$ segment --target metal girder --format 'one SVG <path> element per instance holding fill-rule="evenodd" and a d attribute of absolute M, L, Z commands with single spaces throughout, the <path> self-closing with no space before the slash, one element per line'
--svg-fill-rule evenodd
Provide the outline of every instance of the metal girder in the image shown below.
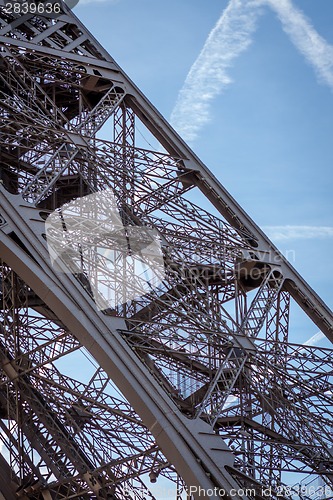
<path fill-rule="evenodd" d="M 0 243 L 1 253 L 5 261 L 16 269 L 20 276 L 45 302 L 62 320 L 68 329 L 77 332 L 77 336 L 110 375 L 140 415 L 163 449 L 170 462 L 177 464 L 177 468 L 187 483 L 210 490 L 217 487 L 230 489 L 235 486 L 234 481 L 225 468 L 226 465 L 232 466 L 233 462 L 232 456 L 220 437 L 212 432 L 210 427 L 199 420 L 186 421 L 177 408 L 159 388 L 157 383 L 146 373 L 117 333 L 118 329 L 125 329 L 124 320 L 104 316 L 97 311 L 89 296 L 82 293 L 73 279 L 68 275 L 56 276 L 52 270 L 47 250 L 42 237 L 44 225 L 35 208 L 25 203 L 21 197 L 11 195 L 1 188 L 0 193 L 2 214 L 6 221 L 2 229 Z M 19 239 L 27 250 L 25 251 L 8 235 L 13 232 Z M 28 254 L 35 255 L 33 260 Z"/>
<path fill-rule="evenodd" d="M 285 279 L 285 287 L 300 306 L 332 342 L 333 338 L 333 316 L 330 310 L 287 260 L 283 257 L 277 249 L 260 229 L 236 202 L 220 183 L 184 142 L 133 83 L 99 43 L 95 39 L 89 32 L 89 37 L 97 49 L 99 54 L 103 54 L 103 58 L 94 60 L 96 67 L 109 69 L 117 72 L 117 82 L 126 88 L 128 105 L 137 114 L 144 124 L 166 149 L 169 153 L 182 158 L 187 169 L 196 172 L 195 183 L 232 226 L 241 231 L 246 230 L 254 247 L 268 253 L 274 262 L 279 263 L 281 271 Z M 42 49 L 30 42 L 11 40 L 12 45 L 31 47 L 34 51 Z M 83 31 L 88 33 L 86 29 L 68 8 L 64 6 L 70 16 L 71 20 Z M 69 52 L 68 59 L 76 60 L 77 56 Z M 42 50 L 44 54 L 49 52 L 48 47 Z M 57 56 L 62 57 L 63 53 L 59 51 Z M 89 60 L 82 58 L 84 62 Z"/>
<path fill-rule="evenodd" d="M 285 287 L 295 300 L 329 339 L 333 341 L 333 313 L 293 267 L 283 256 L 263 232 L 246 213 L 179 136 L 170 125 L 158 112 L 121 69 L 117 67 L 123 83 L 128 93 L 128 104 L 151 132 L 160 142 L 170 154 L 182 158 L 186 169 L 196 172 L 195 183 L 199 188 L 232 226 L 241 231 L 247 230 L 254 249 L 258 248 L 269 255 L 272 261 L 279 264 L 281 272 L 285 280 Z M 110 69 L 114 69 L 115 62 L 107 55 L 105 56 L 111 63 Z M 86 30 L 77 19 L 76 22 Z"/>
<path fill-rule="evenodd" d="M 0 192 L 2 272 L 0 312 L 4 328 L 0 331 L 3 362 L 0 381 L 0 438 L 10 454 L 11 475 L 27 499 L 93 498 L 154 498 L 145 480 L 148 473 L 154 482 L 159 475 L 174 482 L 176 499 L 183 499 L 188 485 L 208 489 L 217 486 L 230 493 L 231 488 L 255 487 L 255 498 L 262 498 L 262 486 L 271 485 L 273 499 L 286 480 L 283 475 L 291 471 L 318 474 L 327 485 L 332 483 L 331 420 L 333 416 L 333 350 L 293 344 L 289 337 L 289 302 L 292 297 L 331 341 L 333 337 L 332 313 L 240 207 L 74 15 L 64 3 L 62 13 L 55 20 L 41 16 L 3 16 L 0 39 L 3 72 L 0 99 L 1 182 Z M 146 227 L 155 229 L 161 241 L 166 276 L 158 287 L 124 303 L 111 305 L 102 312 L 97 311 L 86 267 L 71 266 L 72 273 L 58 273 L 52 268 L 44 237 L 44 222 L 52 211 L 73 200 L 105 190 L 113 191 L 126 233 Z M 97 362 L 89 381 L 82 382 L 65 372 L 63 362 L 78 354 L 86 355 L 85 347 Z M 137 118 L 160 143 L 161 152 L 140 148 L 136 144 L 135 123 Z M 220 218 L 193 202 L 199 190 L 219 212 Z M 57 423 L 62 430 L 61 453 L 48 444 Z M 107 119 L 114 134 L 108 142 L 95 135 Z M 75 473 L 75 451 L 86 460 L 86 471 Z M 113 394 L 109 376 L 123 392 L 120 400 Z M 117 275 L 104 281 L 104 286 L 117 286 Z M 68 466 L 62 478 L 57 467 L 61 461 Z M 46 415 L 41 414 L 40 401 L 45 401 Z M 29 424 L 28 399 L 33 417 Z"/>

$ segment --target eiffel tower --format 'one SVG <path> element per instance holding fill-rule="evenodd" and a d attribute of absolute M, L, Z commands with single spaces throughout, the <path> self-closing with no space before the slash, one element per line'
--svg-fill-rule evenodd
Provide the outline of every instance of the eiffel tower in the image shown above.
<path fill-rule="evenodd" d="M 332 342 L 333 338 L 332 312 L 202 163 L 63 2 L 52 0 L 49 12 L 45 3 L 30 3 L 26 13 L 1 5 L 1 116 L 0 255 L 1 259 L 0 402 L 0 499 L 159 499 L 167 497 L 176 499 L 223 498 L 313 498 L 306 487 L 290 490 L 290 484 L 307 485 L 316 480 L 328 488 L 333 483 L 332 410 L 332 349 L 299 344 L 293 333 L 292 313 L 303 314 Z M 151 230 L 156 248 L 146 259 L 147 270 L 160 251 L 163 270 L 156 282 L 141 290 L 132 252 L 135 246 L 145 249 Z M 117 260 L 124 248 L 111 249 L 112 231 L 98 234 L 98 225 L 111 204 L 124 231 L 126 259 L 117 271 Z M 70 234 L 70 222 L 76 227 L 56 266 L 49 247 L 53 235 L 47 232 L 48 222 L 58 219 L 59 246 Z M 160 146 L 153 151 L 140 147 L 136 135 L 136 123 L 148 130 Z M 75 216 L 75 210 L 104 195 L 104 201 L 91 209 L 93 227 Z M 107 259 L 98 248 L 110 244 L 113 269 L 100 271 Z M 196 203 L 197 193 L 204 195 L 206 209 Z M 84 238 L 92 240 L 87 253 L 81 245 Z M 121 276 L 125 265 L 133 280 Z M 132 246 L 129 235 L 138 236 Z M 137 292 L 125 295 L 132 286 Z"/>

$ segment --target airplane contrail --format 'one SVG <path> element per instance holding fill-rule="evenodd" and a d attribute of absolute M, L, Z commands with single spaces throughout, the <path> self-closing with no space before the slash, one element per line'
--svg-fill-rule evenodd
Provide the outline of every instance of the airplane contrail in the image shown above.
<path fill-rule="evenodd" d="M 290 38 L 295 46 L 310 64 L 314 69 L 319 81 L 329 86 L 333 92 L 333 47 L 315 30 L 310 21 L 300 9 L 293 5 L 292 0 L 257 0 L 258 5 L 268 5 L 276 12 L 284 30 Z"/>
<path fill-rule="evenodd" d="M 269 7 L 275 11 L 282 25 L 283 30 L 287 33 L 293 43 L 314 69 L 319 81 L 329 86 L 333 91 L 333 47 L 322 37 L 317 32 L 301 10 L 294 6 L 291 0 L 231 0 L 209 35 L 199 55 L 193 64 L 180 91 L 170 119 L 171 123 L 174 127 L 186 141 L 193 142 L 197 137 L 200 130 L 211 120 L 211 105 L 213 101 L 232 81 L 229 72 L 236 58 L 250 46 L 256 27 L 258 18 L 263 11 L 263 7 Z"/>
<path fill-rule="evenodd" d="M 253 3 L 246 0 L 231 0 L 208 37 L 198 57 L 192 66 L 181 89 L 170 119 L 171 123 L 186 141 L 194 141 L 200 129 L 210 121 L 210 104 L 219 93 L 232 82 L 228 72 L 235 59 L 248 48 L 251 42 L 252 35 L 255 31 L 257 18 L 260 12 L 259 7 L 253 8 Z"/>
<path fill-rule="evenodd" d="M 302 344 L 304 346 L 314 346 L 318 344 L 324 337 L 325 339 L 325 335 L 323 332 L 319 331 Z"/>
<path fill-rule="evenodd" d="M 299 239 L 325 239 L 333 237 L 333 226 L 310 226 L 304 225 L 300 226 L 294 225 L 284 225 L 282 226 L 263 226 L 262 228 L 268 236 L 271 239 L 275 241 L 283 241 Z"/>

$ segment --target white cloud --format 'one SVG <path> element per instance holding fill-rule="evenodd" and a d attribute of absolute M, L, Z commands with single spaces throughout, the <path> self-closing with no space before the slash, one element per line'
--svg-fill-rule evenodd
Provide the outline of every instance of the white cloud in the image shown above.
<path fill-rule="evenodd" d="M 307 351 L 306 347 L 308 346 L 313 347 L 320 343 L 325 337 L 324 333 L 320 331 L 319 331 L 313 335 L 307 340 L 299 347 L 292 352 L 291 357 L 292 358 L 294 358 L 298 353 L 302 353 Z"/>
<path fill-rule="evenodd" d="M 269 238 L 275 241 L 282 241 L 296 239 L 316 239 L 333 238 L 333 227 L 329 226 L 308 226 L 304 225 L 300 226 L 286 225 L 284 226 L 263 226 L 262 228 L 265 232 Z"/>
<path fill-rule="evenodd" d="M 291 0 L 257 0 L 259 5 L 269 5 L 277 14 L 282 24 L 283 30 L 287 33 L 291 40 L 297 48 L 304 56 L 308 62 L 312 65 L 320 81 L 328 85 L 333 91 L 333 46 L 327 43 L 325 39 L 319 35 L 312 25 L 310 21 L 301 10 L 293 5 Z"/>
<path fill-rule="evenodd" d="M 325 338 L 325 334 L 320 331 L 319 331 L 306 341 L 303 344 L 303 346 L 314 346 L 318 344 L 321 340 Z"/>
<path fill-rule="evenodd" d="M 320 81 L 326 84 L 333 90 L 333 47 L 324 40 L 316 31 L 301 10 L 295 7 L 290 0 L 231 0 L 208 37 L 198 57 L 192 66 L 180 91 L 170 119 L 171 123 L 184 139 L 190 142 L 196 139 L 201 128 L 210 121 L 211 113 L 210 105 L 213 100 L 226 87 L 232 82 L 229 71 L 235 59 L 248 48 L 252 41 L 252 36 L 255 31 L 257 20 L 263 6 L 268 6 L 276 12 L 282 24 L 283 29 L 288 35 L 296 47 L 313 67 Z"/>
<path fill-rule="evenodd" d="M 171 123 L 182 136 L 184 140 L 191 141 L 195 140 L 200 129 L 210 121 L 210 105 L 212 100 L 227 86 L 232 82 L 228 72 L 234 61 L 239 55 L 247 49 L 251 42 L 251 38 L 256 26 L 256 21 L 260 11 L 257 6 L 253 8 L 256 4 L 248 0 L 231 0 L 213 29 L 210 33 L 198 57 L 192 66 L 187 76 L 183 87 L 180 92 L 175 106 L 171 115 Z"/>

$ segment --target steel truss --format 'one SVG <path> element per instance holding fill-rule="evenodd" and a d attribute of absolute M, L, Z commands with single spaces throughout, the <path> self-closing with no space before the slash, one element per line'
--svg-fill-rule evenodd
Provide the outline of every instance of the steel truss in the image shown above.
<path fill-rule="evenodd" d="M 175 499 L 184 499 L 191 485 L 193 498 L 200 498 L 194 488 L 214 491 L 209 498 L 220 498 L 222 492 L 239 491 L 233 498 L 265 498 L 264 489 L 269 487 L 271 498 L 291 498 L 290 481 L 293 472 L 320 477 L 324 485 L 332 485 L 333 470 L 332 425 L 332 349 L 296 344 L 290 324 L 290 301 L 298 305 L 331 342 L 333 338 L 332 313 L 166 122 L 67 7 L 63 5 L 60 16 L 6 14 L 2 8 L 0 36 L 1 56 L 0 94 L 1 104 L 0 145 L 1 149 L 0 226 L 1 271 L 0 388 L 0 439 L 2 443 L 0 492 L 4 498 L 48 499 L 87 498 L 142 499 L 155 498 L 151 483 L 173 484 Z M 52 267 L 45 237 L 45 221 L 53 210 L 83 196 L 112 189 L 123 224 L 133 232 L 145 228 L 157 230 L 163 250 L 165 276 L 161 284 L 138 298 L 100 310 L 96 309 L 86 267 L 60 274 Z M 136 122 L 147 128 L 159 143 L 159 152 L 141 147 L 136 138 Z M 199 191 L 220 216 L 194 202 Z M 102 284 L 118 291 L 116 274 Z M 299 498 L 308 498 L 306 491 L 295 490 Z"/>

